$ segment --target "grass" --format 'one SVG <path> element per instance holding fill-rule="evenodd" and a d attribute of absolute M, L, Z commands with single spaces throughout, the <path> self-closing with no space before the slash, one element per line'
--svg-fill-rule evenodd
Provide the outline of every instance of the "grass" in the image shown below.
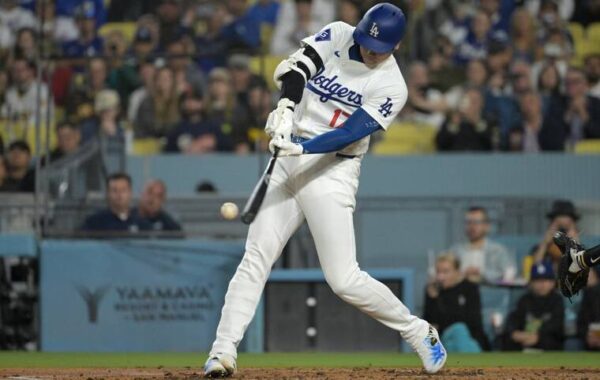
<path fill-rule="evenodd" d="M 0 352 L 0 368 L 58 368 L 103 367 L 113 368 L 128 367 L 201 367 L 206 355 L 198 353 L 52 353 Z M 365 367 L 369 366 L 382 367 L 418 367 L 420 363 L 414 354 L 400 354 L 385 352 L 387 353 L 279 353 L 257 354 L 241 354 L 238 360 L 239 367 Z M 511 353 L 461 354 L 451 354 L 447 362 L 448 367 L 521 367 L 525 368 L 542 367 L 600 367 L 600 353 L 570 352 L 568 353 L 541 353 L 537 354 Z"/>

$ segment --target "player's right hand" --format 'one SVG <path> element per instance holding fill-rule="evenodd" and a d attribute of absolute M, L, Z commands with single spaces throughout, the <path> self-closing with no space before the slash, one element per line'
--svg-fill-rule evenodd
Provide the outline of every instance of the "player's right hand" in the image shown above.
<path fill-rule="evenodd" d="M 295 103 L 287 98 L 282 98 L 278 103 L 277 108 L 269 114 L 265 128 L 265 131 L 271 138 L 280 137 L 290 142 L 293 124 L 293 118 Z"/>

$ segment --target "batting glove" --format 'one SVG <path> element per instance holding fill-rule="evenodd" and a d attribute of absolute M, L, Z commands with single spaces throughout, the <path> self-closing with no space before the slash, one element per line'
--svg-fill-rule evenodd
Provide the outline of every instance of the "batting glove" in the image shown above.
<path fill-rule="evenodd" d="M 295 103 L 287 98 L 282 98 L 278 103 L 277 108 L 269 114 L 265 128 L 266 133 L 273 138 L 280 136 L 284 139 L 289 141 L 291 138 L 293 123 L 293 118 Z"/>
<path fill-rule="evenodd" d="M 304 150 L 303 146 L 284 139 L 281 137 L 275 137 L 270 141 L 269 146 L 270 150 L 273 154 L 277 148 L 279 151 L 278 156 L 298 156 L 303 154 Z"/>

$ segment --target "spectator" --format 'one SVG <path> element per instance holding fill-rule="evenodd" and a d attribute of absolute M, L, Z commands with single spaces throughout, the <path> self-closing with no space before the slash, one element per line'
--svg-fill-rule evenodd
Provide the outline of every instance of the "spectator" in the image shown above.
<path fill-rule="evenodd" d="M 156 1 L 111 1 L 108 7 L 107 14 L 107 21 L 110 22 L 136 21 L 143 15 L 155 11 L 156 5 Z"/>
<path fill-rule="evenodd" d="M 465 279 L 460 272 L 460 261 L 452 254 L 445 254 L 438 257 L 435 264 L 436 275 L 435 280 L 427 285 L 423 318 L 427 320 L 437 328 L 448 351 L 453 352 L 479 352 L 489 349 L 489 344 L 483 329 L 482 320 L 480 295 L 478 285 Z"/>
<path fill-rule="evenodd" d="M 276 26 L 272 37 L 270 49 L 271 54 L 286 56 L 297 50 L 303 39 L 318 32 L 325 24 L 321 23 L 319 19 L 314 17 L 313 7 L 317 0 L 296 0 L 282 3 L 280 14 L 280 21 Z"/>
<path fill-rule="evenodd" d="M 518 8 L 513 12 L 511 23 L 511 41 L 513 49 L 513 57 L 516 59 L 520 59 L 531 63 L 535 60 L 536 38 L 536 34 L 534 20 L 530 13 L 525 8 Z"/>
<path fill-rule="evenodd" d="M 50 43 L 57 43 L 61 44 L 70 40 L 76 40 L 80 34 L 73 18 L 68 16 L 56 14 L 56 5 L 54 0 L 36 0 L 36 6 L 37 14 L 42 15 L 44 20 L 43 27 L 44 40 Z M 51 50 L 46 48 L 45 52 L 54 52 L 54 46 L 51 46 Z M 40 20 L 37 20 L 37 24 L 34 30 L 39 30 Z"/>
<path fill-rule="evenodd" d="M 2 44 L 4 48 L 12 46 L 14 42 L 13 38 L 19 29 L 26 28 L 34 28 L 36 24 L 35 15 L 29 10 L 19 7 L 19 0 L 3 0 L 0 4 L 0 25 L 6 26 L 8 34 L 6 40 L 6 44 Z"/>
<path fill-rule="evenodd" d="M 569 66 L 569 60 L 571 57 L 572 48 L 569 43 L 568 37 L 558 29 L 549 30 L 546 41 L 537 41 L 538 50 L 537 54 L 538 58 L 532 66 L 532 77 L 537 78 L 542 68 L 549 65 L 555 66 L 559 73 L 562 80 L 565 76 Z"/>
<path fill-rule="evenodd" d="M 564 305 L 562 297 L 555 292 L 555 282 L 553 270 L 551 263 L 546 261 L 532 266 L 531 273 L 531 279 L 528 292 L 519 299 L 516 310 L 511 313 L 507 321 L 506 334 L 507 341 L 505 346 L 506 350 L 538 349 L 545 350 L 562 350 L 564 335 Z"/>
<path fill-rule="evenodd" d="M 150 223 L 137 215 L 137 213 L 133 213 L 130 206 L 132 198 L 132 185 L 130 176 L 124 173 L 116 173 L 109 176 L 106 181 L 107 195 L 107 208 L 97 212 L 86 218 L 81 228 L 82 231 L 95 232 L 122 232 L 137 233 L 137 232 L 151 229 Z"/>
<path fill-rule="evenodd" d="M 545 115 L 552 99 L 560 96 L 560 74 L 556 66 L 552 64 L 548 64 L 540 70 L 539 75 L 537 81 L 537 85 L 538 91 L 542 98 L 542 114 Z"/>
<path fill-rule="evenodd" d="M 85 73 L 78 73 L 72 76 L 68 92 L 68 97 L 66 105 L 66 112 L 70 120 L 78 122 L 82 122 L 94 116 L 94 104 L 97 94 L 106 89 L 107 89 L 108 69 L 106 62 L 103 58 L 97 57 L 90 59 L 87 63 Z"/>
<path fill-rule="evenodd" d="M 258 81 L 259 82 L 263 80 L 262 78 L 250 71 L 250 57 L 242 54 L 235 54 L 230 57 L 228 61 L 228 67 L 231 77 L 231 82 L 237 98 L 237 100 L 241 105 L 246 106 L 248 105 L 248 91 L 251 84 Z"/>
<path fill-rule="evenodd" d="M 51 163 L 74 153 L 79 149 L 81 141 L 81 133 L 78 127 L 74 124 L 67 122 L 61 122 L 56 127 L 57 143 L 57 147 L 49 153 L 49 162 Z"/>
<path fill-rule="evenodd" d="M 29 146 L 25 141 L 17 140 L 11 143 L 8 148 L 7 163 L 9 172 L 8 177 L 4 184 L 5 191 L 22 192 L 31 192 L 35 191 L 35 172 L 31 166 L 31 151 Z"/>
<path fill-rule="evenodd" d="M 454 47 L 461 45 L 466 39 L 469 32 L 470 22 L 469 15 L 471 12 L 471 6 L 465 2 L 460 3 L 458 2 L 447 2 L 446 5 L 450 7 L 450 12 L 446 15 L 440 15 L 439 19 L 443 20 L 438 30 L 438 34 L 446 36 Z M 439 12 L 439 8 L 443 8 L 444 2 L 439 7 L 435 7 L 434 12 Z M 426 13 L 432 14 L 431 10 Z"/>
<path fill-rule="evenodd" d="M 466 82 L 451 88 L 445 95 L 446 101 L 450 108 L 454 109 L 458 108 L 465 94 L 465 91 L 471 88 L 479 89 L 483 93 L 485 93 L 488 79 L 488 69 L 484 60 L 476 59 L 469 61 L 466 68 Z"/>
<path fill-rule="evenodd" d="M 161 180 L 152 180 L 145 185 L 137 208 L 133 210 L 132 214 L 135 214 L 146 222 L 150 224 L 152 231 L 181 231 L 182 229 L 179 223 L 176 222 L 163 208 L 167 193 L 166 185 Z"/>
<path fill-rule="evenodd" d="M 452 247 L 451 251 L 456 253 L 461 263 L 461 270 L 468 280 L 475 282 L 487 282 L 494 283 L 500 281 L 509 281 L 513 279 L 516 274 L 516 265 L 512 257 L 504 246 L 491 240 L 487 237 L 490 230 L 490 222 L 486 209 L 482 207 L 472 206 L 465 214 L 465 234 L 468 241 L 463 243 L 457 244 Z"/>
<path fill-rule="evenodd" d="M 152 32 L 150 28 L 146 26 L 140 26 L 136 31 L 133 42 L 131 52 L 136 63 L 143 62 L 152 58 L 156 51 L 157 40 L 153 37 Z"/>
<path fill-rule="evenodd" d="M 513 61 L 510 67 L 509 75 L 510 77 L 510 94 L 516 98 L 529 92 L 533 90 L 533 81 L 531 75 L 531 68 L 530 64 L 526 61 L 519 59 Z"/>
<path fill-rule="evenodd" d="M 156 65 L 150 60 L 140 61 L 138 68 L 138 75 L 141 81 L 142 86 L 138 87 L 130 96 L 127 111 L 127 118 L 130 124 L 134 124 L 140 105 L 147 95 L 151 94 L 154 83 L 154 79 L 156 72 Z"/>
<path fill-rule="evenodd" d="M 247 153 L 253 147 L 259 150 L 266 151 L 268 148 L 268 140 L 263 132 L 268 116 L 273 107 L 271 94 L 265 82 L 263 81 L 254 81 L 250 88 L 248 100 L 249 111 L 247 114 L 247 121 L 234 124 L 234 129 L 232 133 L 232 137 L 235 152 L 240 154 Z"/>
<path fill-rule="evenodd" d="M 417 122 L 439 129 L 444 120 L 444 114 L 448 107 L 441 92 L 437 89 L 432 87 L 430 83 L 428 70 L 425 64 L 417 61 L 410 65 L 408 79 L 408 103 L 412 118 Z"/>
<path fill-rule="evenodd" d="M 600 285 L 597 284 L 590 286 L 588 282 L 588 286 L 584 289 L 579 312 L 577 318 L 577 334 L 584 343 L 586 349 L 595 351 L 600 350 Z M 599 277 L 595 266 L 590 272 L 590 279 L 592 276 Z"/>
<path fill-rule="evenodd" d="M 589 0 L 587 1 L 575 1 L 575 9 L 572 21 L 579 23 L 586 29 L 591 23 L 600 22 L 600 1 L 596 0 Z M 572 2 L 573 0 L 568 1 Z"/>
<path fill-rule="evenodd" d="M 530 91 L 525 93 L 520 96 L 519 101 L 522 118 L 522 124 L 515 130 L 511 130 L 509 141 L 509 151 L 522 151 L 528 153 L 536 153 L 540 151 L 538 136 L 542 123 L 543 118 L 542 111 L 542 104 L 541 97 L 536 93 Z"/>
<path fill-rule="evenodd" d="M 181 24 L 182 14 L 182 0 L 159 0 L 159 4 L 156 12 L 159 22 L 159 50 L 164 51 L 170 42 L 180 38 L 188 30 Z"/>
<path fill-rule="evenodd" d="M 437 149 L 441 151 L 488 151 L 494 149 L 494 140 L 495 126 L 491 123 L 483 118 L 483 95 L 478 89 L 470 88 L 465 93 L 458 108 L 451 116 L 447 117 L 437 134 L 436 139 Z"/>
<path fill-rule="evenodd" d="M 248 112 L 248 108 L 241 104 L 236 98 L 231 81 L 231 76 L 227 70 L 219 68 L 215 68 L 209 75 L 208 100 L 207 109 L 208 118 L 218 124 L 223 135 L 228 136 L 233 140 L 236 145 L 236 150 L 238 144 L 245 140 L 240 137 L 245 136 L 250 124 Z"/>
<path fill-rule="evenodd" d="M 215 194 L 217 193 L 217 189 L 213 183 L 209 181 L 203 181 L 199 183 L 198 183 L 196 187 L 196 192 L 202 194 L 206 193 L 211 194 Z"/>
<path fill-rule="evenodd" d="M 482 59 L 486 58 L 491 28 L 491 22 L 488 15 L 482 11 L 478 11 L 471 21 L 469 31 L 466 38 L 457 48 L 455 59 L 455 62 L 460 65 L 464 65 L 469 61 L 473 59 Z"/>
<path fill-rule="evenodd" d="M 585 59 L 585 70 L 588 80 L 590 88 L 589 91 L 589 95 L 600 99 L 600 53 L 588 55 Z"/>
<path fill-rule="evenodd" d="M 174 129 L 167 137 L 167 143 L 165 149 L 168 152 L 179 152 L 187 154 L 202 154 L 217 151 L 231 150 L 230 143 L 222 134 L 218 124 L 212 120 L 207 120 L 205 116 L 204 107 L 202 96 L 191 93 L 183 95 L 180 104 L 182 120 L 176 125 Z"/>
<path fill-rule="evenodd" d="M 130 95 L 140 84 L 140 82 L 134 62 L 125 59 L 128 47 L 125 37 L 121 31 L 112 31 L 106 37 L 104 54 L 107 58 L 108 68 L 109 66 L 108 76 L 106 80 L 108 87 L 117 91 L 119 95 L 121 102 L 126 110 Z"/>
<path fill-rule="evenodd" d="M 229 50 L 251 54 L 257 51 L 260 46 L 260 21 L 252 17 L 247 11 L 248 9 L 247 0 L 226 0 L 227 11 L 232 15 L 231 21 L 224 26 L 221 31 L 223 38 L 227 41 Z"/>
<path fill-rule="evenodd" d="M 9 87 L 6 93 L 5 101 L 1 109 L 3 116 L 15 120 L 21 120 L 32 125 L 35 123 L 36 112 L 39 108 L 41 120 L 45 120 L 46 112 L 51 112 L 48 88 L 45 83 L 39 84 L 41 100 L 38 108 L 37 95 L 38 81 L 35 79 L 36 67 L 34 62 L 20 57 L 15 59 L 12 65 L 12 86 Z"/>
<path fill-rule="evenodd" d="M 226 58 L 228 54 L 228 40 L 222 35 L 221 31 L 225 24 L 228 15 L 225 6 L 221 4 L 215 4 L 213 9 L 206 17 L 206 32 L 197 36 L 196 43 L 197 63 L 206 74 L 216 67 L 221 67 L 226 66 Z"/>
<path fill-rule="evenodd" d="M 21 28 L 17 33 L 16 37 L 16 41 L 14 49 L 14 56 L 24 58 L 24 59 L 33 61 L 36 59 L 38 52 L 37 39 L 37 35 L 34 29 L 30 28 Z"/>
<path fill-rule="evenodd" d="M 134 134 L 136 138 L 159 137 L 163 137 L 167 135 L 179 121 L 180 118 L 178 106 L 178 102 L 180 94 L 177 90 L 173 72 L 169 67 L 163 67 L 157 70 L 154 80 L 154 86 L 151 91 L 140 104 L 135 120 L 134 127 Z"/>
<path fill-rule="evenodd" d="M 94 110 L 94 117 L 83 122 L 81 126 L 82 142 L 86 142 L 95 138 L 99 138 L 107 142 L 108 145 L 121 145 L 124 139 L 124 128 L 123 123 L 120 117 L 119 108 L 120 101 L 117 91 L 107 89 L 99 92 L 95 97 Z"/>
<path fill-rule="evenodd" d="M 434 43 L 435 47 L 432 51 L 427 62 L 432 86 L 436 87 L 443 92 L 447 92 L 453 88 L 463 84 L 465 80 L 465 69 L 453 65 L 454 47 L 448 38 L 444 35 L 438 35 Z"/>
<path fill-rule="evenodd" d="M 72 64 L 78 71 L 84 69 L 84 62 L 81 58 L 101 55 L 103 51 L 103 39 L 97 35 L 96 12 L 95 3 L 89 1 L 85 1 L 76 8 L 74 13 L 79 33 L 79 38 L 65 42 L 62 47 L 63 53 L 65 57 L 73 58 Z"/>
<path fill-rule="evenodd" d="M 581 69 L 570 68 L 566 77 L 566 97 L 555 97 L 551 100 L 540 134 L 540 144 L 543 150 L 562 150 L 574 147 L 576 143 L 583 139 L 594 138 L 600 138 L 600 99 L 588 95 L 589 87 L 586 75 Z"/>
<path fill-rule="evenodd" d="M 361 2 L 357 0 L 342 0 L 338 2 L 338 10 L 339 20 L 353 26 L 357 25 L 361 18 Z"/>
<path fill-rule="evenodd" d="M 553 237 L 558 230 L 564 231 L 570 237 L 579 241 L 579 233 L 577 225 L 580 216 L 572 202 L 568 200 L 557 200 L 553 202 L 551 209 L 546 216 L 549 221 L 548 227 L 544 235 L 542 240 L 534 250 L 534 262 L 540 262 L 545 259 L 550 259 L 557 262 L 561 255 L 560 249 L 553 243 Z"/>
<path fill-rule="evenodd" d="M 205 93 L 204 79 L 202 73 L 190 57 L 190 52 L 186 50 L 186 47 L 183 40 L 176 40 L 169 43 L 167 47 L 168 61 L 168 67 L 172 70 L 175 80 L 175 84 L 178 93 L 183 93 L 187 91 L 192 91 L 196 93 Z"/>
<path fill-rule="evenodd" d="M 0 192 L 6 192 L 11 191 L 10 184 L 9 185 L 8 169 L 6 160 L 4 156 L 0 154 Z"/>
<path fill-rule="evenodd" d="M 575 6 L 575 0 L 529 0 L 523 3 L 532 16 L 536 16 L 540 14 L 540 8 L 546 5 L 543 3 L 552 2 L 557 7 L 559 16 L 561 20 L 568 21 L 572 17 L 574 12 Z M 548 16 L 544 16 L 547 18 Z"/>
<path fill-rule="evenodd" d="M 95 24 L 99 29 L 106 21 L 106 17 L 105 0 L 56 0 L 56 11 L 58 15 L 70 17 L 76 16 L 78 11 L 82 8 L 85 8 L 94 13 L 95 17 Z"/>

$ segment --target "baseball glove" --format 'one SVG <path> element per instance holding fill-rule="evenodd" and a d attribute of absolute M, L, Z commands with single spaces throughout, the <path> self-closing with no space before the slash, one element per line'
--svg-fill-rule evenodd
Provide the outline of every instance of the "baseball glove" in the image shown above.
<path fill-rule="evenodd" d="M 586 286 L 589 273 L 589 268 L 584 269 L 574 273 L 570 272 L 569 268 L 572 262 L 572 258 L 570 253 L 572 249 L 579 251 L 584 250 L 583 246 L 579 244 L 574 240 L 570 238 L 563 232 L 560 231 L 555 234 L 554 239 L 555 244 L 561 249 L 562 255 L 559 262 L 557 278 L 559 289 L 564 296 L 570 299 Z"/>

